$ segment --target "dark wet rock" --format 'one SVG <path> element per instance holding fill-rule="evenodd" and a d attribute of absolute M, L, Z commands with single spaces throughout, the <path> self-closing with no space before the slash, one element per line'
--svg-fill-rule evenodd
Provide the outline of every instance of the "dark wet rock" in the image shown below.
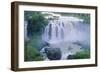
<path fill-rule="evenodd" d="M 47 46 L 48 47 L 49 47 L 49 43 L 45 42 L 41 42 L 38 48 L 39 48 L 40 51 L 43 47 Z"/>
<path fill-rule="evenodd" d="M 62 55 L 61 52 L 60 48 L 45 48 L 45 52 L 48 58 L 48 59 L 53 60 L 60 60 Z"/>
<path fill-rule="evenodd" d="M 67 59 L 73 59 L 74 58 L 73 55 L 68 55 Z"/>

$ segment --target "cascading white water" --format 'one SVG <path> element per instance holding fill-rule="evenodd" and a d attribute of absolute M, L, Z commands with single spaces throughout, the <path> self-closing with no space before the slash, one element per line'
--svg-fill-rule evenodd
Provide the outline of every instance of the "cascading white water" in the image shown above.
<path fill-rule="evenodd" d="M 75 28 L 73 27 L 77 24 L 72 24 L 80 21 L 82 20 L 77 19 L 76 21 L 76 18 L 68 17 L 61 17 L 57 20 L 51 20 L 45 28 L 43 35 L 43 39 L 44 41 L 52 44 L 53 43 L 58 43 L 64 41 L 66 41 L 70 34 L 76 33 L 75 32 Z"/>
<path fill-rule="evenodd" d="M 27 28 L 28 22 L 26 21 L 24 21 L 24 38 L 26 42 L 28 39 L 27 32 Z"/>

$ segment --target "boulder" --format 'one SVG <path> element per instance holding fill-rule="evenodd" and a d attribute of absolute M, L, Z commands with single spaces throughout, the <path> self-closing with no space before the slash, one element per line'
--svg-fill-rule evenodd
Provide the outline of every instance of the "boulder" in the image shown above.
<path fill-rule="evenodd" d="M 49 60 L 60 60 L 62 55 L 60 48 L 45 48 L 45 52 Z"/>

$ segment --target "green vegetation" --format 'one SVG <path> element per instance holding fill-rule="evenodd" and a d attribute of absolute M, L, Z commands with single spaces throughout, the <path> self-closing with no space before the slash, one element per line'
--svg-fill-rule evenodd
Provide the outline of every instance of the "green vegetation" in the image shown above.
<path fill-rule="evenodd" d="M 39 49 L 43 48 L 42 47 L 42 43 L 43 44 L 41 41 L 41 36 L 37 35 L 34 35 L 29 42 L 25 42 L 25 58 L 24 56 L 26 62 L 27 61 L 39 61 L 43 60 L 43 58 L 39 51 Z"/>
<path fill-rule="evenodd" d="M 85 13 L 87 14 L 83 13 L 59 13 L 55 12 L 55 13 L 60 14 L 63 16 L 70 16 L 77 17 L 84 20 L 84 22 L 90 24 L 90 14 Z"/>
<path fill-rule="evenodd" d="M 78 52 L 77 53 L 73 55 L 73 59 L 85 59 L 90 58 L 90 51 L 88 50 L 84 51 Z"/>
<path fill-rule="evenodd" d="M 25 41 L 25 48 L 23 49 L 25 49 L 24 53 L 25 53 L 24 57 L 25 55 L 24 60 L 27 61 L 38 61 L 43 60 L 43 59 L 39 51 L 39 49 L 40 49 L 42 45 L 40 44 L 42 44 L 41 39 L 41 34 L 42 34 L 45 27 L 48 23 L 48 20 L 44 18 L 44 15 L 40 13 L 42 12 L 30 11 L 25 11 L 24 14 L 24 21 L 27 21 L 28 22 L 27 29 L 27 35 L 29 39 L 29 41 Z"/>
<path fill-rule="evenodd" d="M 27 46 L 27 50 L 25 47 L 25 61 L 36 61 L 43 60 L 43 59 L 38 50 L 37 49 L 30 46 Z"/>
<path fill-rule="evenodd" d="M 35 12 L 31 11 L 25 11 L 24 14 L 25 17 L 24 18 L 25 21 L 28 21 L 28 25 L 27 28 L 28 32 L 28 36 L 32 36 L 37 34 L 41 34 L 43 31 L 43 30 L 47 24 L 48 22 L 48 20 L 44 18 L 44 15 L 40 13 L 42 12 L 37 12 L 33 11 Z"/>
<path fill-rule="evenodd" d="M 90 23 L 90 14 L 84 14 L 80 13 L 73 16 L 83 19 L 85 23 L 91 24 Z"/>

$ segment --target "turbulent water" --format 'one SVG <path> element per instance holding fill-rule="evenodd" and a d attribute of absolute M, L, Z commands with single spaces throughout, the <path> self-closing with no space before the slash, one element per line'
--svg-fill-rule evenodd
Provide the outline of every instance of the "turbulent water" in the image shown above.
<path fill-rule="evenodd" d="M 47 43 L 49 43 L 50 46 L 48 47 L 56 48 L 60 48 L 62 52 L 62 59 L 66 59 L 66 55 L 67 56 L 70 54 L 76 53 L 76 52 L 80 51 L 81 48 L 85 46 L 88 46 L 89 48 L 90 42 L 90 25 L 85 23 L 84 22 L 83 20 L 75 17 L 65 17 L 64 16 L 60 17 L 61 18 L 55 20 L 51 20 L 45 28 L 44 32 L 42 36 L 43 41 Z M 72 49 L 69 49 L 70 46 Z"/>
<path fill-rule="evenodd" d="M 62 17 L 57 20 L 53 20 L 49 22 L 47 26 L 46 26 L 44 31 L 43 38 L 44 41 L 52 44 L 53 43 L 58 43 L 63 41 L 66 42 L 71 42 L 84 41 L 89 43 L 89 38 L 90 34 L 89 36 L 90 29 L 89 28 L 89 24 L 87 24 L 83 22 L 82 21 L 81 19 L 77 19 L 73 17 L 74 18 L 70 17 L 69 18 L 67 17 Z"/>

